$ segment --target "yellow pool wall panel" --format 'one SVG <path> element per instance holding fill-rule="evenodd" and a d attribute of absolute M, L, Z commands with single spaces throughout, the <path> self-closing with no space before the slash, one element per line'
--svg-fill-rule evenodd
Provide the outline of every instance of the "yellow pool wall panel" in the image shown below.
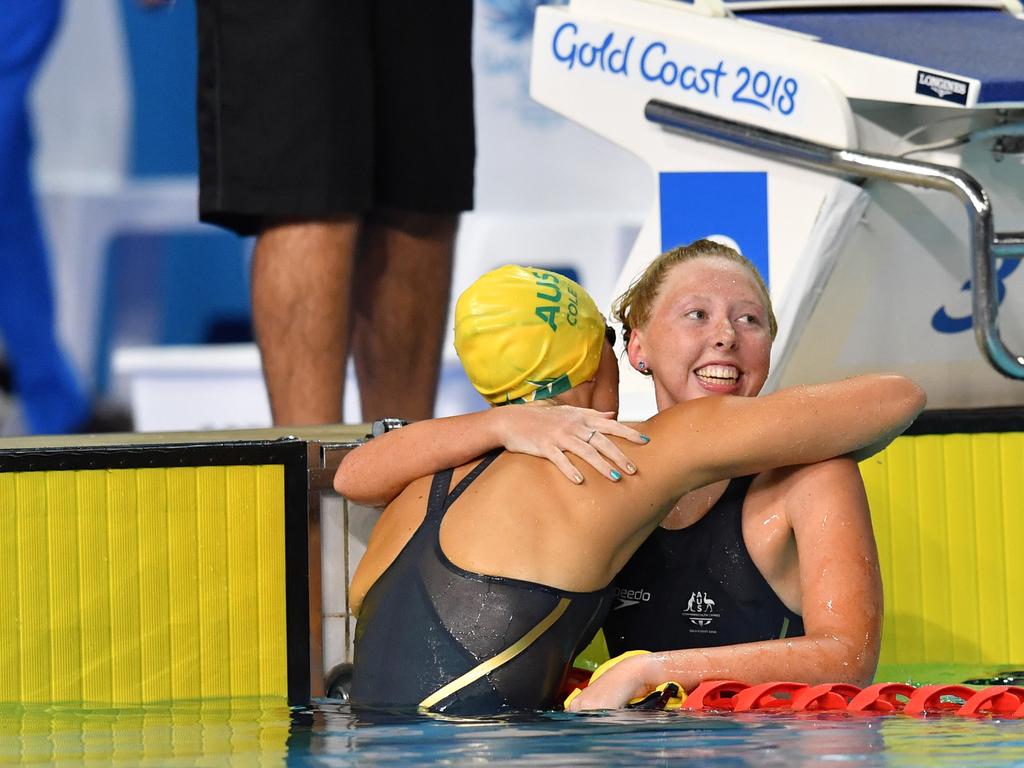
<path fill-rule="evenodd" d="M 139 704 L 211 698 L 288 697 L 285 600 L 284 467 L 267 465 L 0 472 L 0 602 L 5 620 L 0 625 L 0 702 Z"/>
<path fill-rule="evenodd" d="M 1024 594 L 1024 570 L 1017 566 L 1020 554 L 1010 549 L 1024 540 L 1024 433 L 903 436 L 883 452 L 860 464 L 868 495 L 881 566 L 885 601 L 881 665 L 931 664 L 968 665 L 978 667 L 1024 663 L 1024 611 L 1010 603 L 1011 597 Z"/>

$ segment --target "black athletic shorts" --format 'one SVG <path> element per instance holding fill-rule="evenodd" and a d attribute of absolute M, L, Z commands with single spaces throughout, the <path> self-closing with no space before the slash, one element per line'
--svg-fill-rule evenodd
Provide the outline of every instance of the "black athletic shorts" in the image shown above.
<path fill-rule="evenodd" d="M 197 107 L 200 171 L 200 219 L 251 235 L 275 219 L 318 220 L 337 215 L 384 209 L 430 213 L 454 213 L 472 208 L 475 151 L 471 57 L 472 0 L 196 0 L 199 59 Z"/>

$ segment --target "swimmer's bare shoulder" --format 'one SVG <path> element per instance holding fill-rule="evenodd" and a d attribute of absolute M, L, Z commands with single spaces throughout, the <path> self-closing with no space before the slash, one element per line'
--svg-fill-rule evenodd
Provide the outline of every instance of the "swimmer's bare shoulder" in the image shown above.
<path fill-rule="evenodd" d="M 349 588 L 349 609 L 356 616 L 367 592 L 397 557 L 422 523 L 426 515 L 429 496 L 434 476 L 428 475 L 412 482 L 384 509 L 369 538 L 366 551 L 360 561 Z M 475 460 L 454 469 L 452 476 L 452 487 L 458 484 L 479 461 Z"/>
<path fill-rule="evenodd" d="M 370 588 L 397 557 L 424 519 L 433 476 L 427 476 L 412 482 L 384 509 L 369 538 L 366 551 L 353 576 L 349 591 L 349 607 L 353 614 L 357 615 L 363 599 Z"/>
<path fill-rule="evenodd" d="M 579 464 L 585 479 L 580 485 L 565 482 L 557 466 L 545 460 L 522 454 L 503 453 L 450 508 L 440 529 L 441 549 L 456 566 L 467 571 L 531 582 L 572 591 L 589 591 L 603 587 L 608 581 L 608 561 L 621 545 L 623 537 L 637 528 L 620 511 L 631 504 L 630 491 L 623 482 L 610 482 L 589 465 Z M 625 450 L 636 449 L 635 457 L 645 449 L 615 436 L 614 441 Z"/>

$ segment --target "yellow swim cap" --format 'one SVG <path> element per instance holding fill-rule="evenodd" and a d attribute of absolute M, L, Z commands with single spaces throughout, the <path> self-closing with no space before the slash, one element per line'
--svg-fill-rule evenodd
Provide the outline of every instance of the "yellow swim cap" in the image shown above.
<path fill-rule="evenodd" d="M 503 266 L 485 274 L 464 291 L 457 301 L 455 312 L 455 348 L 471 383 L 492 404 L 523 402 L 552 397 L 592 378 L 597 370 L 605 337 L 605 322 L 594 301 L 580 285 L 565 277 L 545 270 L 515 266 Z"/>

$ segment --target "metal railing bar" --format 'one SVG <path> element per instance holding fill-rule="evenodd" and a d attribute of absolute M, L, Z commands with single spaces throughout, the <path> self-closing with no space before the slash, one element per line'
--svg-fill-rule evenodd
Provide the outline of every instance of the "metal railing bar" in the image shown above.
<path fill-rule="evenodd" d="M 998 296 L 994 258 L 1024 258 L 1024 233 L 994 233 L 992 207 L 984 187 L 972 176 L 961 169 L 893 156 L 835 148 L 658 100 L 650 100 L 645 107 L 645 115 L 648 120 L 688 136 L 736 149 L 744 149 L 769 158 L 854 179 L 877 179 L 948 192 L 959 198 L 964 205 L 968 217 L 970 258 L 972 270 L 972 314 L 976 341 L 985 358 L 1004 376 L 1024 380 L 1024 357 L 1011 352 L 1001 340 L 998 327 Z"/>

